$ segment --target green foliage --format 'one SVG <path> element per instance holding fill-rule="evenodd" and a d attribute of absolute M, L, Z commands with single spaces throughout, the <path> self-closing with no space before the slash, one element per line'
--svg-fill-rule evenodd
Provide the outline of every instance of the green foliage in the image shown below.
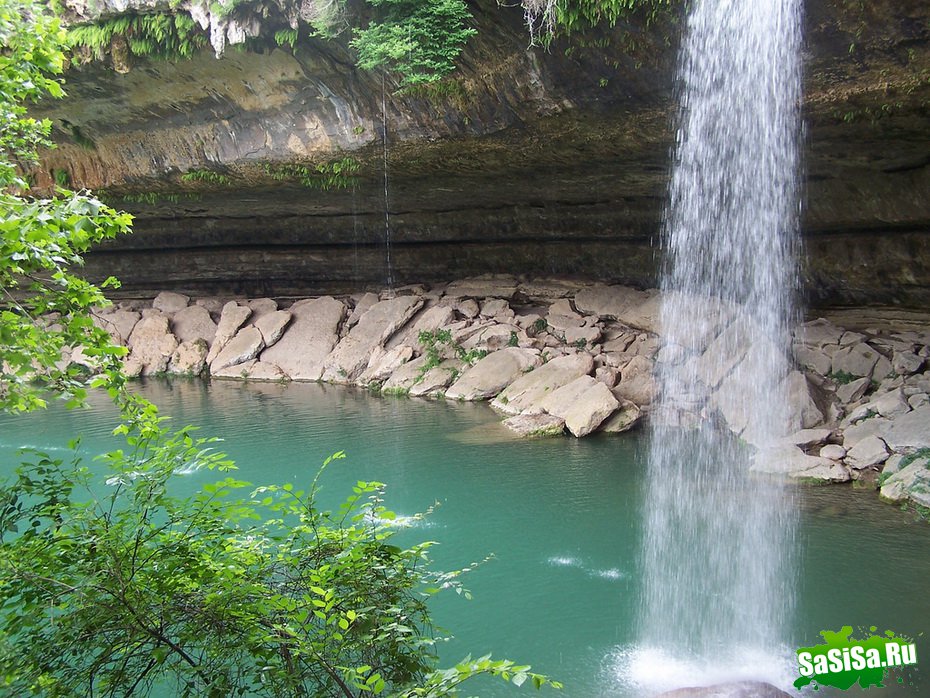
<path fill-rule="evenodd" d="M 219 185 L 229 185 L 232 180 L 229 176 L 214 170 L 202 169 L 193 169 L 188 171 L 181 176 L 181 180 L 188 183 L 197 182 L 201 182 Z"/>
<path fill-rule="evenodd" d="M 900 470 L 919 460 L 926 460 L 930 461 L 930 448 L 920 448 L 912 453 L 908 454 L 902 458 L 900 465 Z"/>
<path fill-rule="evenodd" d="M 835 372 L 830 372 L 827 377 L 831 378 L 837 385 L 846 385 L 862 377 L 840 370 Z"/>
<path fill-rule="evenodd" d="M 508 342 L 508 347 L 515 347 L 519 346 L 519 339 L 517 334 L 515 331 L 511 331 L 510 336 Z"/>
<path fill-rule="evenodd" d="M 63 188 L 67 188 L 71 186 L 71 180 L 70 175 L 67 170 L 61 169 L 56 169 L 52 171 L 52 177 L 56 185 Z"/>
<path fill-rule="evenodd" d="M 348 156 L 341 159 L 315 165 L 304 165 L 292 163 L 274 164 L 265 163 L 263 167 L 266 174 L 276 181 L 296 181 L 306 187 L 323 191 L 347 188 L 358 181 L 356 174 L 361 168 L 360 162 Z"/>
<path fill-rule="evenodd" d="M 170 482 L 176 471 L 193 469 L 232 470 L 232 464 L 213 448 L 213 439 L 196 439 L 189 427 L 169 436 L 153 422 L 146 431 L 123 426 L 129 448 L 105 455 L 106 481 L 76 460 L 69 464 L 35 452 L 10 486 L 0 490 L 0 651 L 0 671 L 7 693 L 19 696 L 148 695 L 155 686 L 176 685 L 181 696 L 354 696 L 386 694 L 408 697 L 452 695 L 459 683 L 479 674 L 493 674 L 520 686 L 529 678 L 538 688 L 549 680 L 509 661 L 467 660 L 449 669 L 435 670 L 437 637 L 430 625 L 426 600 L 448 588 L 467 596 L 459 578 L 476 565 L 445 573 L 430 570 L 429 541 L 404 548 L 393 542 L 396 515 L 384 507 L 381 483 L 359 481 L 348 498 L 336 511 L 321 511 L 316 502 L 322 469 L 303 491 L 290 484 L 253 488 L 229 475 L 188 499 L 170 495 Z M 340 451 L 323 464 L 344 458 Z"/>
<path fill-rule="evenodd" d="M 548 329 L 548 321 L 544 318 L 539 318 L 532 324 L 536 332 L 542 332 Z"/>
<path fill-rule="evenodd" d="M 294 48 L 298 37 L 298 29 L 287 29 L 285 30 L 280 30 L 275 32 L 274 37 L 275 43 L 279 46 L 288 46 L 292 49 Z"/>
<path fill-rule="evenodd" d="M 130 51 L 135 56 L 173 60 L 191 57 L 195 52 L 207 44 L 207 35 L 187 12 L 175 13 L 125 14 L 95 23 L 76 25 L 68 29 L 68 40 L 71 46 L 82 46 L 92 50 L 101 57 L 110 47 L 114 37 L 124 37 Z"/>
<path fill-rule="evenodd" d="M 61 356 L 72 347 L 83 346 L 83 353 L 98 363 L 100 370 L 114 366 L 125 349 L 111 346 L 108 336 L 92 324 L 91 309 L 109 304 L 101 290 L 73 273 L 82 263 L 81 255 L 93 244 L 129 231 L 130 216 L 117 213 L 94 198 L 60 190 L 54 199 L 32 199 L 16 194 L 28 190 L 27 181 L 18 175 L 15 163 L 37 163 L 37 147 L 49 147 L 50 122 L 28 118 L 25 105 L 44 95 L 59 97 L 64 93 L 54 76 L 62 70 L 64 35 L 55 19 L 46 15 L 44 5 L 27 0 L 0 0 L 0 32 L 5 50 L 0 53 L 0 108 L 8 117 L 0 123 L 0 344 L 4 371 L 0 380 L 0 410 L 18 412 L 44 406 L 48 390 L 78 404 L 85 396 L 85 381 L 77 367 L 62 365 Z M 60 185 L 65 186 L 67 173 L 54 175 Z M 113 374 L 111 384 L 119 381 L 119 374 Z"/>
<path fill-rule="evenodd" d="M 454 341 L 450 330 L 437 330 L 421 331 L 418 336 L 418 342 L 423 348 L 427 360 L 419 371 L 417 382 L 430 370 L 438 366 L 446 358 L 453 356 L 468 365 L 472 365 L 488 354 L 487 350 L 479 349 L 466 350 L 462 345 Z"/>
<path fill-rule="evenodd" d="M 547 44 L 558 34 L 566 35 L 585 32 L 598 25 L 615 26 L 620 20 L 637 16 L 643 18 L 647 26 L 669 15 L 674 8 L 681 3 L 676 0 L 561 0 L 523 0 L 526 24 L 530 32 L 531 41 Z"/>
<path fill-rule="evenodd" d="M 369 24 L 367 28 L 357 30 L 351 44 L 357 50 L 359 67 L 370 70 L 381 67 L 399 72 L 402 87 L 437 81 L 455 70 L 455 62 L 469 37 L 477 31 L 467 26 L 472 18 L 464 0 L 367 0 L 370 4 L 382 11 L 383 16 Z"/>

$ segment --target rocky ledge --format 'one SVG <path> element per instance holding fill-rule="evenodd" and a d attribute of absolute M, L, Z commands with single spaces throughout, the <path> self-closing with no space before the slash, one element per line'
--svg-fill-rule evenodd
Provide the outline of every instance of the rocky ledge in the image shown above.
<path fill-rule="evenodd" d="M 381 393 L 487 402 L 505 417 L 504 425 L 523 435 L 618 433 L 633 429 L 652 411 L 656 362 L 689 360 L 663 346 L 658 325 L 659 294 L 654 290 L 553 279 L 523 280 L 509 276 L 485 276 L 432 287 L 414 285 L 341 298 L 326 296 L 296 300 L 196 298 L 165 291 L 151 301 L 125 301 L 97 313 L 96 322 L 129 349 L 123 368 L 130 377 L 165 373 L 245 380 L 312 381 L 361 386 Z M 754 468 L 812 482 L 875 482 L 884 498 L 930 508 L 930 321 L 881 312 L 859 317 L 845 316 L 846 327 L 822 317 L 800 325 L 793 334 L 793 365 L 785 367 L 794 432 L 776 447 L 758 454 Z M 713 411 L 734 433 L 751 442 L 743 416 L 715 402 L 713 393 L 703 412 Z M 716 350 L 714 336 L 690 358 L 699 362 Z M 725 374 L 705 378 L 708 387 L 724 385 Z M 76 349 L 70 360 L 87 365 L 91 361 Z M 717 327 L 717 339 L 735 327 L 735 321 Z M 731 372 L 743 357 L 733 356 Z"/>

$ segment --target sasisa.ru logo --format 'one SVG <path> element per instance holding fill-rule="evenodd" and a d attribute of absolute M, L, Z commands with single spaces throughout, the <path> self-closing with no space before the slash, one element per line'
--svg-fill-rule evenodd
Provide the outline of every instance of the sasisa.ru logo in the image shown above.
<path fill-rule="evenodd" d="M 852 636 L 853 630 L 851 626 L 844 626 L 839 632 L 821 631 L 825 644 L 799 648 L 797 652 L 799 677 L 793 684 L 798 688 L 811 684 L 834 687 L 845 690 L 857 683 L 863 688 L 873 686 L 882 687 L 890 669 L 910 666 L 917 664 L 917 644 L 909 638 L 900 636 L 889 630 L 882 635 L 876 634 L 877 627 L 872 626 L 861 640 Z M 903 677 L 899 677 L 897 681 L 903 683 Z"/>

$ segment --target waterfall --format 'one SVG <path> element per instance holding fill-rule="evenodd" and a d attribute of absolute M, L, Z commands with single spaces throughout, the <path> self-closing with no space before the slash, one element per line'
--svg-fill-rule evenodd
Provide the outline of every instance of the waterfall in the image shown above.
<path fill-rule="evenodd" d="M 765 447 L 796 426 L 791 424 L 785 378 L 789 368 L 789 331 L 796 317 L 800 72 L 800 0 L 695 0 L 688 18 L 680 54 L 681 103 L 665 226 L 660 321 L 664 345 L 657 358 L 658 393 L 649 456 L 643 555 L 644 589 L 639 631 L 640 652 L 664 662 L 675 661 L 695 675 L 681 678 L 691 684 L 752 676 L 777 681 L 793 605 L 795 508 L 788 488 L 749 472 L 753 447 Z"/>

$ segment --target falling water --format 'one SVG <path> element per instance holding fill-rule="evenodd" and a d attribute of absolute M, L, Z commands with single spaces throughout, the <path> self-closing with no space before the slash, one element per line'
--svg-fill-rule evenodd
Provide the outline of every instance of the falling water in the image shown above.
<path fill-rule="evenodd" d="M 794 510 L 788 489 L 749 472 L 753 447 L 766 447 L 792 428 L 787 396 L 789 329 L 795 318 L 800 73 L 800 0 L 696 0 L 687 23 L 680 59 L 681 108 L 666 223 L 660 323 L 665 345 L 656 359 L 659 390 L 651 443 L 644 543 L 644 597 L 640 620 L 641 660 L 674 661 L 689 668 L 689 684 L 749 676 L 779 680 L 779 656 L 789 641 L 785 634 L 792 611 Z"/>
<path fill-rule="evenodd" d="M 391 233 L 389 207 L 389 182 L 387 126 L 386 97 L 385 77 L 382 72 L 381 97 L 382 131 L 383 179 L 384 212 L 385 242 L 386 282 L 388 290 L 394 291 L 394 276 L 391 245 Z"/>

